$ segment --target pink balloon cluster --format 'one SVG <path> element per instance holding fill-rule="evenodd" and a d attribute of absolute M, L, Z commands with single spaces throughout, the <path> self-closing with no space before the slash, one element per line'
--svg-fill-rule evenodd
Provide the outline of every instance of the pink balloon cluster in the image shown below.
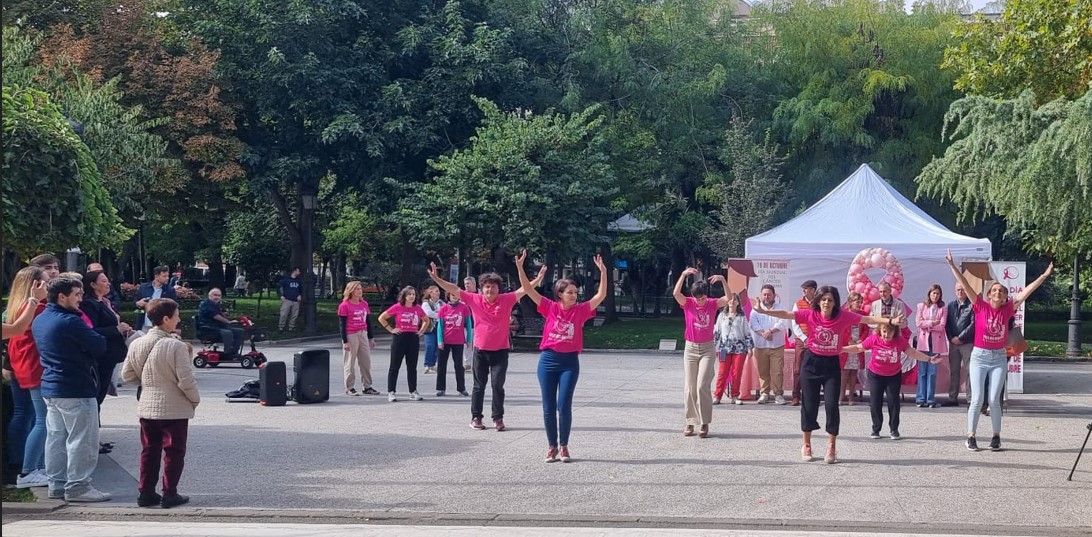
<path fill-rule="evenodd" d="M 847 275 L 847 289 L 851 292 L 855 291 L 862 294 L 866 304 L 879 299 L 878 282 L 874 284 L 865 271 L 872 268 L 884 268 L 887 272 L 880 281 L 890 283 L 894 297 L 899 297 L 904 287 L 904 274 L 900 263 L 894 254 L 883 248 L 876 247 L 863 249 L 855 256 Z"/>

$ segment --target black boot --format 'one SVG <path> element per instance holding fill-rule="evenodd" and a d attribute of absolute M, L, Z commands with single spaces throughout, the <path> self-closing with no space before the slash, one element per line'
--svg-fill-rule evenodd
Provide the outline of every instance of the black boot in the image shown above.
<path fill-rule="evenodd" d="M 137 504 L 140 507 L 150 507 L 161 503 L 162 497 L 153 491 L 154 492 L 147 493 L 141 492 L 138 497 Z"/>
<path fill-rule="evenodd" d="M 177 494 L 173 494 L 171 495 L 164 495 L 160 503 L 161 507 L 165 509 L 185 504 L 189 502 L 189 497 Z"/>

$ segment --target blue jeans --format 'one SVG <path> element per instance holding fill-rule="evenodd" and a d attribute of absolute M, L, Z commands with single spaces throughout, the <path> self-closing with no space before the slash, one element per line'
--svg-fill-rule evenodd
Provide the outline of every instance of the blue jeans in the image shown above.
<path fill-rule="evenodd" d="M 989 403 L 992 410 L 990 417 L 992 422 L 993 434 L 999 434 L 1001 430 L 1001 396 L 1007 376 L 1007 359 L 1005 349 L 988 350 L 975 347 L 971 353 L 969 371 L 969 380 L 971 395 L 971 399 L 968 411 L 968 434 L 975 434 L 985 393 L 985 387 L 987 376 L 989 379 Z"/>
<path fill-rule="evenodd" d="M 45 468 L 44 455 L 45 445 L 47 434 L 47 408 L 39 387 L 28 390 L 34 411 L 34 420 L 32 428 L 26 438 L 22 469 L 22 473 Z"/>
<path fill-rule="evenodd" d="M 77 496 L 87 491 L 90 487 L 92 473 L 97 465 L 99 448 L 99 439 L 97 402 L 95 398 L 44 398 L 47 409 L 47 433 L 45 445 L 46 473 L 49 479 L 49 493 L 56 496 L 63 493 L 67 497 Z"/>
<path fill-rule="evenodd" d="M 6 444 L 4 453 L 7 465 L 11 468 L 22 468 L 24 464 L 24 447 L 35 417 L 34 410 L 30 396 L 30 390 L 19 387 L 18 382 L 13 378 L 8 384 L 11 390 L 13 399 L 12 416 L 5 435 Z"/>
<path fill-rule="evenodd" d="M 919 404 L 932 404 L 936 403 L 935 393 L 936 391 L 936 383 L 937 365 L 927 362 L 918 361 L 917 364 L 918 369 L 917 374 L 918 385 L 915 400 Z"/>
<path fill-rule="evenodd" d="M 547 349 L 542 352 L 537 371 L 542 397 L 544 422 L 548 443 L 552 447 L 563 446 L 568 445 L 572 421 L 572 407 L 574 392 L 579 376 L 580 365 L 578 353 L 561 353 Z"/>
<path fill-rule="evenodd" d="M 424 337 L 425 346 L 424 367 L 433 367 L 437 366 L 438 350 L 437 332 L 434 329 L 433 331 L 425 334 Z"/>

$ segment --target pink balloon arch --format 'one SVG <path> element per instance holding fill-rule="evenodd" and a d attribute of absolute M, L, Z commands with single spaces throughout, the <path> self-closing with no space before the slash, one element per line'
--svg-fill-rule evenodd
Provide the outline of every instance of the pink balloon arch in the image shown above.
<path fill-rule="evenodd" d="M 883 248 L 875 247 L 862 250 L 855 256 L 847 275 L 847 289 L 851 292 L 857 292 L 862 294 L 866 304 L 879 299 L 879 291 L 878 286 L 881 281 L 891 284 L 893 296 L 899 297 L 904 287 L 904 276 L 901 264 L 895 255 Z M 879 282 L 873 282 L 864 271 L 875 268 L 886 269 L 886 273 Z"/>

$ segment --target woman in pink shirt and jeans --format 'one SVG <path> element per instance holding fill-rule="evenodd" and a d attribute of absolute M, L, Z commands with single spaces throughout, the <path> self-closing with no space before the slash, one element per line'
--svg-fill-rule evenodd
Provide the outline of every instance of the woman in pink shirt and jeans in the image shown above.
<path fill-rule="evenodd" d="M 712 415 L 713 396 L 711 386 L 716 367 L 714 335 L 715 321 L 718 309 L 725 307 L 730 300 L 729 295 L 712 301 L 708 297 L 711 283 L 719 282 L 724 286 L 725 278 L 721 274 L 710 277 L 708 282 L 700 280 L 690 286 L 691 297 L 683 295 L 682 289 L 688 276 L 700 274 L 696 268 L 687 268 L 681 274 L 674 288 L 673 295 L 679 305 L 683 308 L 685 323 L 684 372 L 685 381 L 684 388 L 686 425 L 683 432 L 684 436 L 693 436 L 695 427 L 700 425 L 698 437 L 707 438 Z"/>
<path fill-rule="evenodd" d="M 523 266 L 526 256 L 525 250 L 515 261 L 523 291 L 538 305 L 538 312 L 544 316 L 545 322 L 540 348 L 541 352 L 537 372 L 542 398 L 544 422 L 549 448 L 544 462 L 560 461 L 567 463 L 571 461 L 568 443 L 572 420 L 572 402 L 580 370 L 579 353 L 582 349 L 583 335 L 583 324 L 595 317 L 597 308 L 607 296 L 606 267 L 600 255 L 594 258 L 601 275 L 597 292 L 589 301 L 577 303 L 578 291 L 575 281 L 568 279 L 561 279 L 554 283 L 555 301 L 541 296 L 528 279 Z"/>
<path fill-rule="evenodd" d="M 836 439 L 839 433 L 840 420 L 839 399 L 837 395 L 840 391 L 840 355 L 852 327 L 860 323 L 902 325 L 906 319 L 900 316 L 894 319 L 876 316 L 863 316 L 855 312 L 842 309 L 838 288 L 831 286 L 823 286 L 818 288 L 810 309 L 791 311 L 765 309 L 760 302 L 756 301 L 754 310 L 775 317 L 809 325 L 809 336 L 803 350 L 801 374 L 801 427 L 803 434 L 802 460 L 813 461 L 811 442 L 812 431 L 820 428 L 817 420 L 821 388 L 827 395 L 824 402 L 826 417 L 826 430 L 829 436 L 828 450 L 824 460 L 828 465 L 837 462 L 836 451 Z"/>
<path fill-rule="evenodd" d="M 949 249 L 946 259 L 958 283 L 962 285 L 973 305 L 974 317 L 974 345 L 971 353 L 968 380 L 971 399 L 968 411 L 968 425 L 965 446 L 969 451 L 978 451 L 976 432 L 987 376 L 990 382 L 989 389 L 990 406 L 995 410 L 991 413 L 993 435 L 989 447 L 993 452 L 1001 449 L 1000 435 L 1001 427 L 1001 395 L 1007 375 L 1007 358 L 1005 348 L 1009 338 L 1010 323 L 1020 305 L 1049 277 L 1053 269 L 1052 262 L 1041 276 L 1029 284 L 1013 298 L 1009 298 L 1008 289 L 998 282 L 992 283 L 987 292 L 988 300 L 984 300 L 974 289 L 956 266 Z"/>

